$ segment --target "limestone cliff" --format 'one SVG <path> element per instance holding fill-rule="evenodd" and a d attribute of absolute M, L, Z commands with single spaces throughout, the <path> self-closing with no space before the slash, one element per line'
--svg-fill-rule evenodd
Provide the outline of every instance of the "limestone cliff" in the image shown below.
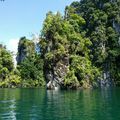
<path fill-rule="evenodd" d="M 69 58 L 68 56 L 64 56 L 63 58 L 58 61 L 53 63 L 49 63 L 48 61 L 45 61 L 44 68 L 44 72 L 47 83 L 47 89 L 58 89 L 62 87 L 63 87 L 64 82 L 64 78 L 68 71 L 69 63 Z M 51 68 L 48 67 L 51 65 Z"/>
<path fill-rule="evenodd" d="M 26 39 L 26 37 L 22 37 L 19 42 L 18 46 L 18 50 L 17 57 L 16 59 L 18 64 L 22 62 L 24 59 L 30 55 L 32 56 L 32 55 L 35 51 L 35 46 L 33 42 L 33 41 Z"/>

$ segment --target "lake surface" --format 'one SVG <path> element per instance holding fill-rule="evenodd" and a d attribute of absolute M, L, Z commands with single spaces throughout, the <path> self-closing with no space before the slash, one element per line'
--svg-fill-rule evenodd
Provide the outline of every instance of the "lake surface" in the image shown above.
<path fill-rule="evenodd" d="M 47 91 L 43 89 L 0 89 L 0 120 L 120 120 L 120 88 L 115 89 L 92 90 L 74 91 Z"/>

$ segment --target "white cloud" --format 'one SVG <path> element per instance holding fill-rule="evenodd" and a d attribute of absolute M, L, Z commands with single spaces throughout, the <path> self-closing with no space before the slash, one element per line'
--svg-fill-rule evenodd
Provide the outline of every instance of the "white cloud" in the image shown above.
<path fill-rule="evenodd" d="M 11 51 L 12 53 L 13 51 L 13 59 L 15 67 L 16 67 L 17 62 L 16 61 L 16 56 L 18 47 L 19 39 L 20 38 L 15 38 L 17 39 L 10 39 L 7 44 L 7 49 Z"/>
<path fill-rule="evenodd" d="M 19 38 L 15 38 L 17 39 L 10 39 L 7 44 L 7 48 L 11 51 L 14 52 L 15 55 L 17 52 L 18 46 Z"/>

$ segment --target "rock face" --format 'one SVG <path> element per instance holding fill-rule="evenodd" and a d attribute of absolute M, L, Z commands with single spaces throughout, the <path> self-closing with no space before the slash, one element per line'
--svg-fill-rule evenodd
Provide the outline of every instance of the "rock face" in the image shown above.
<path fill-rule="evenodd" d="M 114 81 L 111 76 L 110 70 L 110 66 L 107 62 L 104 66 L 104 69 L 101 77 L 99 81 L 98 79 L 98 83 L 99 87 L 102 87 L 100 88 L 105 87 L 109 87 L 114 86 Z"/>
<path fill-rule="evenodd" d="M 116 21 L 115 23 L 115 20 L 113 20 L 113 27 L 116 31 L 117 32 L 120 34 L 120 23 L 119 25 Z"/>
<path fill-rule="evenodd" d="M 32 55 L 35 51 L 35 46 L 33 42 L 33 41 L 26 39 L 26 37 L 22 37 L 19 42 L 18 47 L 18 53 L 16 59 L 18 64 L 20 64 L 24 59 L 30 55 Z"/>
<path fill-rule="evenodd" d="M 24 48 L 22 49 L 23 48 L 18 48 L 19 54 L 18 54 L 16 59 L 17 61 L 17 63 L 21 63 L 25 58 L 26 56 L 26 52 L 24 52 Z"/>
<path fill-rule="evenodd" d="M 68 71 L 69 61 L 69 57 L 68 56 L 64 56 L 61 60 L 58 61 L 53 63 L 49 63 L 46 61 L 44 65 L 44 72 L 47 84 L 47 89 L 54 89 L 52 90 L 58 89 L 64 86 L 63 84 L 64 78 L 66 74 Z M 48 67 L 51 66 L 51 68 Z"/>
<path fill-rule="evenodd" d="M 109 87 L 113 86 L 113 81 L 110 76 L 110 72 L 108 71 L 104 71 L 102 75 L 103 75 L 101 79 L 97 81 L 99 82 L 98 83 L 99 87 L 102 87 L 100 88 L 105 87 Z"/>

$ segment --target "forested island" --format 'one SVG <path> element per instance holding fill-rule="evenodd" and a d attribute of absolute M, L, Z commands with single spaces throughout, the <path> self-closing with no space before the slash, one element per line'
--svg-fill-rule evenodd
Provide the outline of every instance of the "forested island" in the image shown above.
<path fill-rule="evenodd" d="M 39 41 L 35 42 L 34 43 L 34 39 L 30 40 L 25 37 L 21 37 L 19 41 L 18 48 L 17 59 L 17 66 L 15 67 L 13 62 L 12 53 L 6 49 L 5 45 L 0 44 L 0 88 L 10 88 L 21 87 L 25 88 L 46 86 L 49 89 L 54 89 L 58 88 L 65 89 L 93 88 L 104 86 L 104 87 L 113 86 L 120 86 L 120 0 L 82 0 L 79 2 L 73 2 L 70 6 L 66 6 L 65 11 L 63 16 L 58 12 L 55 14 L 51 12 L 48 12 L 44 21 L 42 30 L 39 36 Z"/>

